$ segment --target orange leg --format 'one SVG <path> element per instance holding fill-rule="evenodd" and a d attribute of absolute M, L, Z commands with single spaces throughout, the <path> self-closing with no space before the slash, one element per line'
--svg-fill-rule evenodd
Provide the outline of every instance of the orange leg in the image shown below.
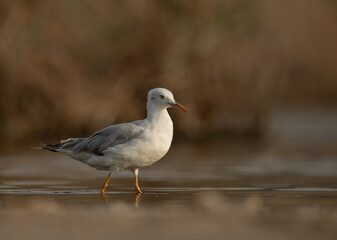
<path fill-rule="evenodd" d="M 108 176 L 109 177 L 107 177 L 102 186 L 101 190 L 101 194 L 105 195 L 104 194 L 106 188 L 107 188 L 109 180 L 110 180 L 112 174 L 110 172 Z"/>
<path fill-rule="evenodd" d="M 135 169 L 134 172 L 134 181 L 135 189 L 137 192 L 137 194 L 141 194 L 142 192 L 139 186 L 138 181 L 138 170 L 140 169 Z"/>

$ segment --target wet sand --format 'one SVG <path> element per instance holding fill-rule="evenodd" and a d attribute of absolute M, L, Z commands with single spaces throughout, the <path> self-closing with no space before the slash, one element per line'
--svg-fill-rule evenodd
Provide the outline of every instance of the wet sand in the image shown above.
<path fill-rule="evenodd" d="M 139 197 L 134 194 L 132 172 L 120 172 L 113 177 L 107 190 L 107 198 L 103 200 L 98 191 L 107 173 L 92 169 L 72 159 L 48 152 L 31 152 L 20 154 L 3 154 L 0 160 L 2 166 L 0 170 L 0 229 L 1 239 L 91 239 L 106 238 L 129 239 L 290 239 L 335 239 L 337 235 L 337 156 L 334 151 L 321 151 L 313 149 L 305 151 L 274 150 L 251 146 L 241 147 L 229 146 L 224 148 L 210 147 L 196 149 L 176 146 L 165 158 L 156 164 L 140 171 L 140 184 L 145 193 Z"/>

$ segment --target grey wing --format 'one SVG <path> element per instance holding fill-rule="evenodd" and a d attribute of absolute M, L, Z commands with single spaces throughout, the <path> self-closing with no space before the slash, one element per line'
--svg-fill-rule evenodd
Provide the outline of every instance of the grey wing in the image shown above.
<path fill-rule="evenodd" d="M 88 152 L 93 153 L 99 155 L 103 155 L 103 151 L 107 149 L 108 147 L 112 147 L 119 144 L 122 144 L 135 138 L 139 136 L 142 132 L 143 128 L 132 123 L 125 123 L 123 124 L 118 124 L 110 126 L 99 131 L 87 138 L 77 139 L 70 143 L 65 144 L 62 148 L 67 148 L 72 150 L 75 152 Z"/>

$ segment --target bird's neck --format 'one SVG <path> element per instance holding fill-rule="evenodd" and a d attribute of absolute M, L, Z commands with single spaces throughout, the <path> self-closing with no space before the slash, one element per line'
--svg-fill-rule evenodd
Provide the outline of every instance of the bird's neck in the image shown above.
<path fill-rule="evenodd" d="M 147 117 L 146 119 L 150 122 L 157 122 L 165 120 L 163 119 L 171 120 L 171 119 L 166 108 L 163 108 L 159 106 L 155 106 L 154 105 L 150 106 L 147 106 Z"/>

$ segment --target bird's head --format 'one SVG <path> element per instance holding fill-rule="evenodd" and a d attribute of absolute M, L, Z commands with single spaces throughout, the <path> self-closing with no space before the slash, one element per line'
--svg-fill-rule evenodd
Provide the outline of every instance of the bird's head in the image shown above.
<path fill-rule="evenodd" d="M 166 109 L 170 107 L 175 107 L 180 109 L 186 113 L 188 113 L 187 112 L 186 108 L 182 105 L 175 101 L 173 94 L 168 90 L 164 88 L 155 88 L 151 90 L 150 90 L 148 94 L 148 105 Z"/>

